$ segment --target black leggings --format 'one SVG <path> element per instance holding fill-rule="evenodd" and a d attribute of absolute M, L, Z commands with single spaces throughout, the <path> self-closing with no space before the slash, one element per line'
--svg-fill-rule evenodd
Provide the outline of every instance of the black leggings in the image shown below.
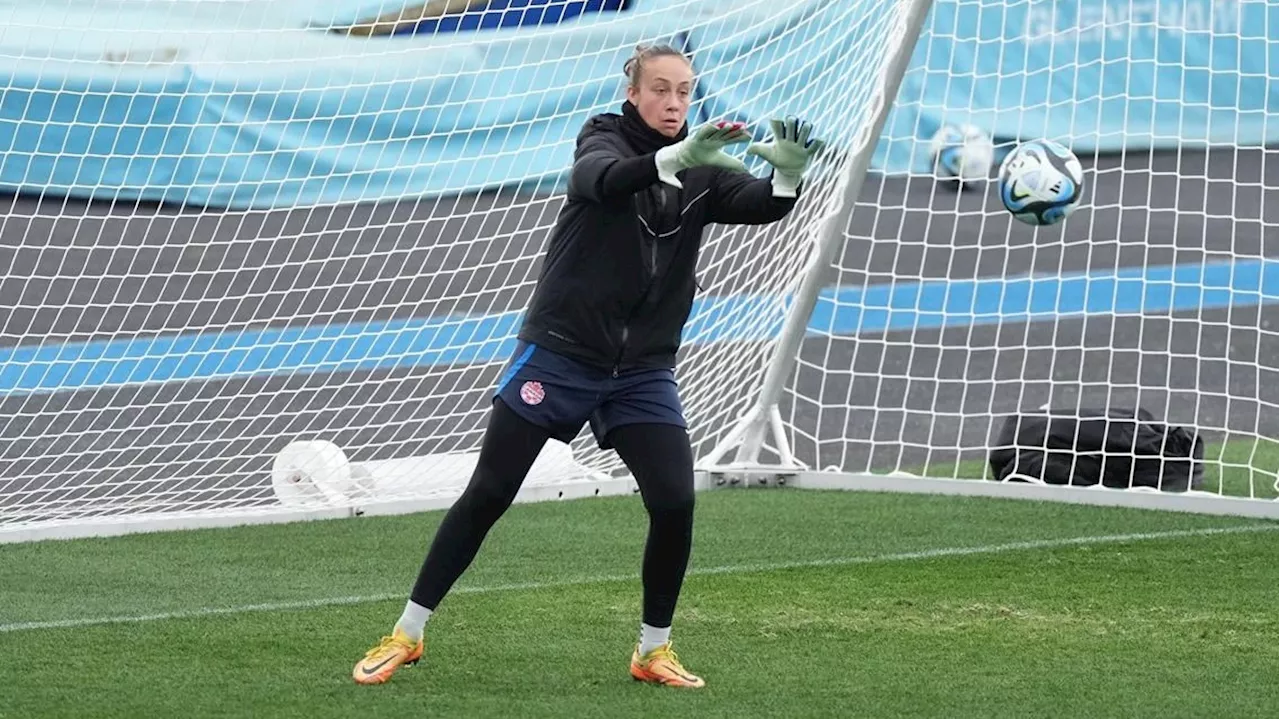
<path fill-rule="evenodd" d="M 670 626 L 690 555 L 695 501 L 692 452 L 686 430 L 678 426 L 659 424 L 633 424 L 615 428 L 608 437 L 638 483 L 650 521 L 643 562 L 643 621 L 653 627 Z M 499 399 L 491 412 L 476 468 L 466 490 L 448 512 L 438 530 L 410 595 L 413 602 L 434 610 L 475 557 L 487 533 L 513 501 L 528 472 L 550 434 L 515 414 Z"/>

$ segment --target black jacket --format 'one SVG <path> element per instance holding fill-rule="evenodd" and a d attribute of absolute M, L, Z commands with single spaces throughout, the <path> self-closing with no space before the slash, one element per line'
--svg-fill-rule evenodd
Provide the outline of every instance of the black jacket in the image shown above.
<path fill-rule="evenodd" d="M 520 339 L 617 373 L 628 369 L 674 367 L 683 327 L 689 316 L 696 287 L 695 269 L 704 227 L 709 224 L 765 224 L 781 219 L 795 206 L 795 199 L 774 197 L 770 180 L 717 168 L 695 167 L 678 174 L 683 190 L 659 181 L 654 156 L 655 150 L 684 138 L 687 127 L 675 138 L 668 138 L 645 125 L 629 102 L 624 104 L 622 116 L 610 113 L 593 116 L 580 131 L 566 200 L 550 237 L 538 284 L 520 330 Z"/>

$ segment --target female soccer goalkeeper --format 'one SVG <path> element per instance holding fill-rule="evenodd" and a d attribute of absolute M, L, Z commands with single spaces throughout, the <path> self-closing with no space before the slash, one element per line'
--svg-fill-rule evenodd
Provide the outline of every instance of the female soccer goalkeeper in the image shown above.
<path fill-rule="evenodd" d="M 684 669 L 670 648 L 670 627 L 690 554 L 694 508 L 693 458 L 673 369 L 695 290 L 695 266 L 703 229 L 706 224 L 764 224 L 782 219 L 794 206 L 802 176 L 822 143 L 810 139 L 811 125 L 792 119 L 772 122 L 773 143 L 754 143 L 746 150 L 773 165 L 771 179 L 757 179 L 722 149 L 752 139 L 741 124 L 709 123 L 689 134 L 686 123 L 694 79 L 690 62 L 677 50 L 667 46 L 640 47 L 623 68 L 629 81 L 622 113 L 593 116 L 580 131 L 565 204 L 552 233 L 537 287 L 519 334 L 520 344 L 497 388 L 474 475 L 438 530 L 395 630 L 354 665 L 354 680 L 365 685 L 385 682 L 399 667 L 416 662 L 423 652 L 423 629 L 431 613 L 472 561 L 489 530 L 509 506 L 548 438 L 570 442 L 588 421 L 601 449 L 614 448 L 637 482 L 650 520 L 642 567 L 643 613 L 639 642 L 631 658 L 630 673 L 637 680 L 684 687 L 703 687 L 703 680 Z"/>

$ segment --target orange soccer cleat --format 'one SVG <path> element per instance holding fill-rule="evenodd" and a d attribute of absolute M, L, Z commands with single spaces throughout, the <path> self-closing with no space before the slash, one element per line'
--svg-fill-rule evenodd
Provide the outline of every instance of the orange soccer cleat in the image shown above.
<path fill-rule="evenodd" d="M 641 656 L 638 644 L 633 654 L 630 666 L 630 673 L 635 680 L 667 686 L 690 688 L 700 688 L 706 686 L 703 679 L 688 672 L 682 665 L 668 642 Z"/>
<path fill-rule="evenodd" d="M 353 670 L 353 679 L 360 684 L 380 684 L 388 680 L 394 672 L 403 666 L 411 666 L 421 659 L 424 648 L 422 640 L 414 641 L 397 628 L 391 636 L 383 637 L 379 644 L 368 651 L 360 662 L 356 664 Z"/>

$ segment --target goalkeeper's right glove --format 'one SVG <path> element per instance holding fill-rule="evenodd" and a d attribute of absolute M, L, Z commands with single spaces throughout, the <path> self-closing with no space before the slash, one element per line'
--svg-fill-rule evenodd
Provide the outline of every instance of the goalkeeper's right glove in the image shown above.
<path fill-rule="evenodd" d="M 678 188 L 684 187 L 675 173 L 696 166 L 714 166 L 731 170 L 746 171 L 746 166 L 742 161 L 723 152 L 726 145 L 750 142 L 751 136 L 742 123 L 722 123 L 704 124 L 679 143 L 658 149 L 655 158 L 659 179 L 663 182 Z"/>

